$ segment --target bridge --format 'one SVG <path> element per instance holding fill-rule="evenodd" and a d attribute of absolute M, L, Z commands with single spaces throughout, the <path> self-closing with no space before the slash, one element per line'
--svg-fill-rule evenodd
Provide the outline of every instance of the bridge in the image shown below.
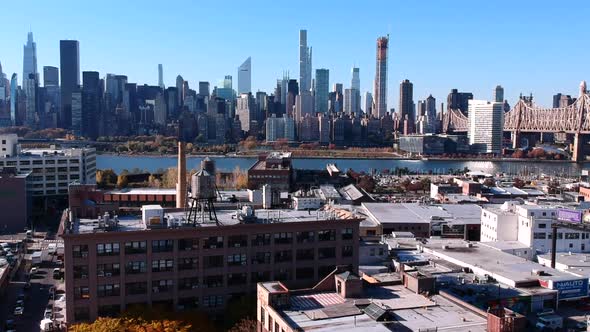
<path fill-rule="evenodd" d="M 581 161 L 586 154 L 585 148 L 590 140 L 590 95 L 586 92 L 585 85 L 579 98 L 571 105 L 561 108 L 543 108 L 535 106 L 530 99 L 520 98 L 511 110 L 504 114 L 504 132 L 511 132 L 512 148 L 518 148 L 522 136 L 533 137 L 538 137 L 545 133 L 559 133 L 573 136 L 572 161 Z M 444 133 L 467 133 L 469 125 L 469 119 L 459 110 L 449 110 L 443 114 L 442 123 L 442 129 Z"/>

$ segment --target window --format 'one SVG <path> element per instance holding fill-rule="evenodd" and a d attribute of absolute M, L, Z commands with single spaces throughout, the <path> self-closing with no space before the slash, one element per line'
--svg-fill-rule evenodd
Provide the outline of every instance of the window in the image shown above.
<path fill-rule="evenodd" d="M 146 253 L 147 251 L 146 245 L 146 241 L 133 241 L 131 242 L 126 242 L 125 245 L 125 254 L 135 254 Z"/>
<path fill-rule="evenodd" d="M 321 241 L 334 241 L 335 239 L 335 233 L 336 233 L 334 229 L 330 229 L 332 230 L 320 230 L 318 233 L 318 240 Z"/>
<path fill-rule="evenodd" d="M 284 281 L 287 280 L 291 280 L 292 274 L 292 273 L 290 268 L 280 268 L 282 269 L 275 270 L 274 280 Z"/>
<path fill-rule="evenodd" d="M 77 299 L 89 299 L 90 297 L 89 292 L 89 288 L 86 286 L 82 286 L 80 287 L 74 287 L 74 298 Z"/>
<path fill-rule="evenodd" d="M 88 277 L 88 266 L 86 265 L 76 265 L 78 266 L 74 266 L 73 269 L 74 279 L 87 279 Z"/>
<path fill-rule="evenodd" d="M 161 272 L 172 271 L 173 269 L 173 260 L 171 259 L 162 259 L 160 260 L 153 260 L 152 263 L 152 272 Z"/>
<path fill-rule="evenodd" d="M 534 238 L 535 239 L 546 239 L 546 233 L 540 233 L 536 232 L 533 234 Z"/>
<path fill-rule="evenodd" d="M 353 229 L 351 228 L 346 228 L 341 230 L 342 236 L 342 240 L 352 240 L 353 238 Z"/>
<path fill-rule="evenodd" d="M 539 223 L 538 228 L 542 229 L 546 229 L 546 227 L 547 225 L 543 223 L 544 224 L 540 224 Z"/>
<path fill-rule="evenodd" d="M 221 275 L 214 275 L 212 276 L 206 276 L 204 279 L 204 286 L 208 288 L 212 288 L 223 287 L 223 276 Z"/>
<path fill-rule="evenodd" d="M 198 258 L 196 257 L 190 257 L 186 258 L 179 258 L 178 261 L 178 270 L 194 270 L 198 269 Z"/>
<path fill-rule="evenodd" d="M 182 239 L 178 240 L 179 251 L 183 251 L 198 250 L 198 239 Z"/>
<path fill-rule="evenodd" d="M 78 307 L 74 308 L 74 320 L 76 321 L 80 321 L 89 320 L 90 317 L 89 312 L 89 308 L 87 307 Z"/>
<path fill-rule="evenodd" d="M 173 285 L 173 281 L 170 279 L 166 279 L 162 280 L 154 280 L 152 283 L 152 293 L 156 293 L 167 292 L 172 291 Z"/>
<path fill-rule="evenodd" d="M 107 243 L 105 244 L 97 244 L 97 255 L 100 256 L 112 256 L 119 255 L 120 248 L 119 247 L 119 243 Z"/>
<path fill-rule="evenodd" d="M 204 296 L 203 299 L 203 307 L 219 307 L 223 306 L 223 296 L 221 295 L 213 295 L 209 296 Z"/>
<path fill-rule="evenodd" d="M 269 252 L 258 252 L 252 257 L 251 262 L 253 264 L 270 264 L 271 257 L 271 253 Z"/>
<path fill-rule="evenodd" d="M 228 266 L 237 266 L 246 265 L 247 263 L 247 261 L 246 254 L 232 254 L 234 255 L 229 255 L 227 256 L 227 260 Z"/>
<path fill-rule="evenodd" d="M 73 257 L 78 258 L 84 258 L 88 257 L 88 245 L 75 245 L 72 247 Z"/>
<path fill-rule="evenodd" d="M 318 269 L 318 276 L 320 280 L 326 277 L 326 276 L 334 271 L 335 267 L 334 265 L 329 265 L 325 266 L 320 266 Z"/>
<path fill-rule="evenodd" d="M 261 234 L 257 234 L 252 237 L 251 244 L 253 246 L 263 246 L 270 245 L 271 239 L 271 234 L 269 233 L 265 233 Z"/>
<path fill-rule="evenodd" d="M 204 259 L 204 267 L 205 269 L 210 268 L 219 268 L 223 267 L 224 257 L 223 255 L 217 255 L 215 256 L 206 256 L 202 259 Z"/>
<path fill-rule="evenodd" d="M 199 306 L 199 298 L 197 297 L 187 297 L 183 298 L 179 298 L 178 301 L 178 309 L 181 310 L 186 310 L 197 309 Z"/>
<path fill-rule="evenodd" d="M 153 240 L 152 243 L 152 252 L 169 252 L 173 251 L 173 240 Z"/>
<path fill-rule="evenodd" d="M 290 232 L 283 232 L 279 233 L 275 233 L 274 236 L 274 243 L 277 244 L 292 244 L 292 233 Z"/>
<path fill-rule="evenodd" d="M 291 262 L 292 260 L 292 251 L 290 250 L 282 250 L 284 251 L 279 251 L 275 252 L 275 256 L 274 261 L 276 263 L 287 262 Z"/>
<path fill-rule="evenodd" d="M 296 252 L 296 258 L 298 261 L 301 260 L 313 260 L 315 257 L 313 248 L 309 248 L 311 249 L 298 249 Z"/>
<path fill-rule="evenodd" d="M 252 272 L 251 275 L 251 282 L 253 283 L 269 281 L 271 280 L 271 272 L 269 271 L 259 271 L 257 272 Z"/>
<path fill-rule="evenodd" d="M 353 247 L 351 246 L 343 246 L 342 249 L 342 257 L 352 257 L 353 255 Z"/>
<path fill-rule="evenodd" d="M 302 232 L 297 232 L 296 235 L 297 243 L 311 243 L 315 241 L 315 232 L 311 231 L 306 231 Z"/>
<path fill-rule="evenodd" d="M 228 275 L 228 286 L 230 286 L 245 285 L 247 282 L 247 274 L 245 273 L 233 273 Z"/>
<path fill-rule="evenodd" d="M 179 279 L 179 282 L 178 286 L 179 290 L 186 290 L 195 289 L 199 287 L 199 281 L 198 277 L 193 277 L 191 278 L 183 278 Z"/>
<path fill-rule="evenodd" d="M 565 233 L 565 239 L 580 239 L 580 233 Z"/>
<path fill-rule="evenodd" d="M 215 236 L 214 237 L 210 237 L 206 238 L 203 239 L 203 248 L 206 249 L 212 249 L 223 248 L 223 241 L 224 241 L 223 237 L 219 236 L 220 237 Z"/>
<path fill-rule="evenodd" d="M 229 236 L 228 239 L 228 247 L 247 247 L 248 237 L 247 235 L 235 235 L 233 236 Z"/>
<path fill-rule="evenodd" d="M 319 248 L 318 251 L 318 258 L 321 259 L 328 259 L 335 258 L 336 256 L 336 252 L 335 248 L 331 247 L 332 248 Z"/>
<path fill-rule="evenodd" d="M 102 305 L 98 307 L 98 315 L 101 317 L 115 317 L 119 315 L 121 311 L 120 309 L 121 309 L 120 305 L 116 304 L 118 305 Z"/>
<path fill-rule="evenodd" d="M 120 264 L 118 263 L 111 263 L 107 264 L 98 264 L 97 267 L 97 276 L 102 277 L 120 276 Z"/>
<path fill-rule="evenodd" d="M 314 269 L 311 267 L 306 267 L 304 268 L 297 268 L 296 271 L 296 278 L 299 279 L 312 279 L 314 276 Z"/>
<path fill-rule="evenodd" d="M 120 294 L 119 284 L 108 284 L 104 285 L 98 285 L 97 292 L 98 297 L 100 297 L 119 296 Z"/>
<path fill-rule="evenodd" d="M 127 262 L 126 267 L 126 274 L 136 274 L 145 273 L 146 271 L 146 262 L 144 261 L 130 261 L 132 262 Z"/>
<path fill-rule="evenodd" d="M 134 282 L 130 283 L 126 283 L 125 286 L 126 291 L 126 295 L 137 295 L 146 294 L 147 292 L 147 283 L 145 282 Z"/>

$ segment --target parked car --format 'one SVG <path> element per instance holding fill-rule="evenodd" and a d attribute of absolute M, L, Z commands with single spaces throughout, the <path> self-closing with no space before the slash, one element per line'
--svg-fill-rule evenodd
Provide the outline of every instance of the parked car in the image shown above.
<path fill-rule="evenodd" d="M 16 316 L 22 315 L 24 311 L 24 309 L 25 308 L 19 306 L 15 307 L 13 314 Z"/>
<path fill-rule="evenodd" d="M 32 267 L 29 272 L 29 273 L 31 276 L 36 274 L 38 272 L 38 268 L 36 267 Z"/>
<path fill-rule="evenodd" d="M 53 271 L 53 278 L 56 279 L 60 279 L 61 277 L 61 269 L 59 268 L 54 268 Z"/>

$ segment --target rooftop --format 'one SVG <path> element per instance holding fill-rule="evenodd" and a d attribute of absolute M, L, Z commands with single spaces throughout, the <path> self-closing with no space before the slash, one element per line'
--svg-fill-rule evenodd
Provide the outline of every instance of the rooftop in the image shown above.
<path fill-rule="evenodd" d="M 19 157 L 49 157 L 53 156 L 60 157 L 74 157 L 81 156 L 83 152 L 94 151 L 94 148 L 61 148 L 53 147 L 51 148 L 25 148 L 20 151 Z"/>
<path fill-rule="evenodd" d="M 366 288 L 361 298 L 345 299 L 335 292 L 322 292 L 290 296 L 290 308 L 278 311 L 290 323 L 292 328 L 297 328 L 301 331 L 326 332 L 359 331 L 390 331 L 399 329 L 416 331 L 422 329 L 452 329 L 456 331 L 485 331 L 486 319 L 460 307 L 440 296 L 436 295 L 430 299 L 421 295 L 416 294 L 400 285 L 384 286 Z M 388 314 L 390 318 L 380 321 L 384 314 Z"/>
<path fill-rule="evenodd" d="M 313 211 L 282 209 L 259 209 L 254 211 L 257 218 L 250 221 L 252 223 L 281 223 L 304 222 L 353 219 L 360 217 L 351 213 L 345 214 L 338 214 L 333 211 Z M 205 220 L 205 222 L 193 224 L 187 222 L 188 211 L 172 212 L 164 210 L 164 216 L 167 222 L 164 228 L 169 228 L 192 227 L 190 228 L 225 226 L 230 226 L 246 222 L 238 220 L 238 214 L 243 212 L 233 209 L 218 209 L 216 212 L 219 222 L 219 226 L 213 221 Z M 116 226 L 110 229 L 104 227 L 100 227 L 98 219 L 88 219 L 84 218 L 75 220 L 71 231 L 75 234 L 92 233 L 106 231 L 120 232 L 129 231 L 139 231 L 148 230 L 140 215 L 136 216 L 118 216 Z"/>
<path fill-rule="evenodd" d="M 557 253 L 556 258 L 556 267 L 557 269 L 571 274 L 576 276 L 583 277 L 590 277 L 590 254 L 585 253 Z M 551 259 L 551 254 L 544 254 L 538 256 L 539 262 L 544 265 L 550 265 Z"/>
<path fill-rule="evenodd" d="M 430 223 L 433 221 L 444 221 L 453 223 L 470 224 L 479 224 L 481 219 L 481 209 L 478 205 L 472 204 L 445 204 L 431 205 L 415 203 L 362 203 L 362 206 L 370 217 L 381 224 L 394 223 Z"/>

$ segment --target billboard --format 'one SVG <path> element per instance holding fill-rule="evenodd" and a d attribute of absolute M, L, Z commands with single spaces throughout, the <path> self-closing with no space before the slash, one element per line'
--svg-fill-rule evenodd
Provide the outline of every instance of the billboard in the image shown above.
<path fill-rule="evenodd" d="M 561 221 L 576 223 L 581 223 L 582 221 L 582 211 L 573 210 L 567 209 L 559 209 L 557 212 L 557 218 L 560 222 Z"/>
<path fill-rule="evenodd" d="M 588 284 L 589 278 L 582 278 L 580 279 L 549 280 L 546 286 L 541 283 L 541 286 L 558 291 L 558 299 L 560 300 L 577 298 L 584 297 L 588 297 L 589 293 Z"/>

